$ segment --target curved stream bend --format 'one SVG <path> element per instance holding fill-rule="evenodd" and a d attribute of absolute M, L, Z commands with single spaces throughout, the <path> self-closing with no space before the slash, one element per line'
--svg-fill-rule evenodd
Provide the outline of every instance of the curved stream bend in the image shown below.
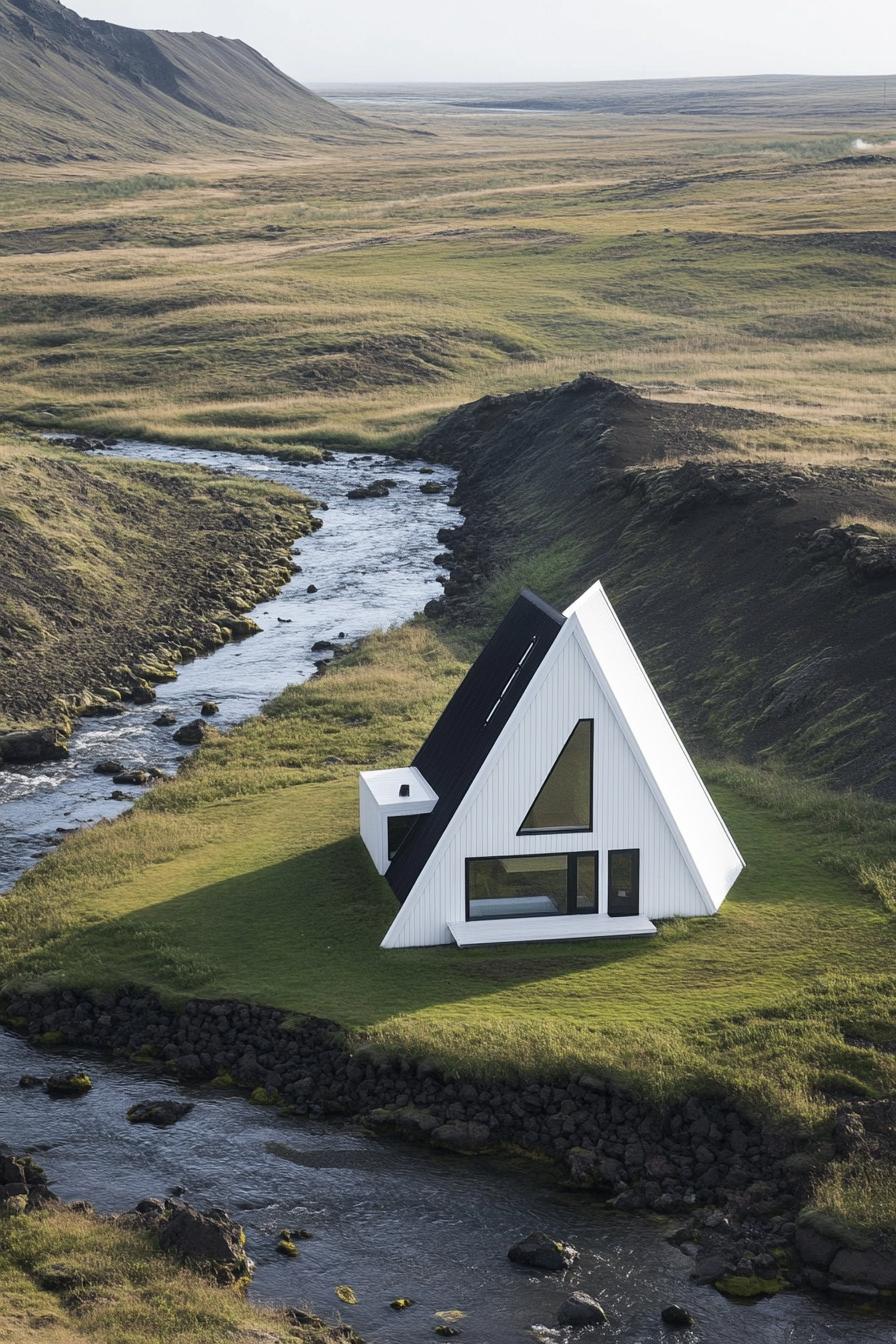
<path fill-rule="evenodd" d="M 215 700 L 221 707 L 214 724 L 225 729 L 258 712 L 263 704 L 287 685 L 307 679 L 315 670 L 314 641 L 343 635 L 348 641 L 407 619 L 441 592 L 434 557 L 442 548 L 437 531 L 459 517 L 447 504 L 455 474 L 441 466 L 421 473 L 422 464 L 369 455 L 343 454 L 328 462 L 293 464 L 268 456 L 196 450 L 125 441 L 105 456 L 207 466 L 218 472 L 288 485 L 328 504 L 323 528 L 295 544 L 303 569 L 280 592 L 248 613 L 260 624 L 262 633 L 207 654 L 182 667 L 175 682 L 158 686 L 158 700 L 147 706 L 130 705 L 120 717 L 81 720 L 72 737 L 67 761 L 0 771 L 0 892 L 7 889 L 66 831 L 120 814 L 131 803 L 111 800 L 112 780 L 94 773 L 95 763 L 112 757 L 128 768 L 151 765 L 171 773 L 189 750 L 173 742 L 173 729 L 153 726 L 161 709 L 173 709 L 180 724 L 196 717 L 203 699 Z M 387 497 L 353 501 L 346 499 L 349 488 L 386 477 L 397 482 Z M 419 486 L 428 480 L 445 485 L 443 493 L 422 494 Z"/>

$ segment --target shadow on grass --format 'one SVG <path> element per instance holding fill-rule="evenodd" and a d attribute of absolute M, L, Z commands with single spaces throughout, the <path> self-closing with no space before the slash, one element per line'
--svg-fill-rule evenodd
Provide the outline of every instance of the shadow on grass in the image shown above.
<path fill-rule="evenodd" d="M 386 882 L 373 876 L 362 842 L 352 836 L 276 863 L 160 899 L 114 919 L 96 921 L 65 934 L 30 961 L 25 974 L 39 973 L 85 987 L 141 983 L 166 994 L 234 997 L 333 1018 L 348 1025 L 370 1025 L 391 1015 L 454 1003 L 612 963 L 641 960 L 656 940 L 621 939 L 461 949 L 448 946 L 385 952 L 378 945 L 397 908 Z"/>

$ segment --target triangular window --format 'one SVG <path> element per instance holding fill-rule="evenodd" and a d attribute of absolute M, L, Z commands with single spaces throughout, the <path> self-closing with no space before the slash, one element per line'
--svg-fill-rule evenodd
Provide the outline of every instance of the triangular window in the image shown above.
<path fill-rule="evenodd" d="M 559 831 L 589 831 L 592 825 L 593 767 L 593 720 L 581 719 L 573 730 L 519 829 L 519 834 Z"/>

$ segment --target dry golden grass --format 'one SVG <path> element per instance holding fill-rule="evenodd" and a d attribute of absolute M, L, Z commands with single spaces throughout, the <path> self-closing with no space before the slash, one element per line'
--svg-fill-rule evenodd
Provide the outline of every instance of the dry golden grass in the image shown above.
<path fill-rule="evenodd" d="M 841 514 L 836 521 L 836 525 L 843 527 L 858 525 L 868 528 L 886 537 L 896 537 L 896 523 L 891 519 L 883 519 L 862 514 Z"/>
<path fill-rule="evenodd" d="M 385 151 L 369 146 L 300 147 L 292 154 L 169 159 L 158 164 L 7 166 L 0 171 L 0 283 L 5 294 L 0 412 L 43 426 L 72 426 L 186 442 L 247 448 L 408 443 L 443 412 L 479 395 L 556 382 L 589 367 L 667 399 L 723 402 L 774 413 L 793 422 L 780 449 L 756 435 L 746 449 L 790 461 L 847 462 L 891 454 L 896 411 L 891 349 L 896 314 L 889 235 L 896 170 L 884 164 L 842 165 L 849 141 L 835 111 L 810 123 L 762 118 L 613 119 L 597 115 L 510 118 L 419 115 L 432 136 L 393 140 Z"/>
<path fill-rule="evenodd" d="M 285 1313 L 250 1304 L 238 1290 L 220 1287 L 176 1264 L 156 1248 L 149 1233 L 61 1206 L 24 1216 L 0 1218 L 0 1344 L 22 1344 L 39 1339 L 46 1344 L 78 1344 L 87 1340 L 100 1344 L 255 1344 L 331 1344 L 344 1338 L 335 1327 L 293 1326 Z M 64 1274 L 74 1286 L 68 1290 L 55 1286 Z"/>

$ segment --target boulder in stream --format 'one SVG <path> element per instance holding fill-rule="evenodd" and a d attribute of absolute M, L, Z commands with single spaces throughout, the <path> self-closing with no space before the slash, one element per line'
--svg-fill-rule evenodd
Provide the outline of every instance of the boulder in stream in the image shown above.
<path fill-rule="evenodd" d="M 562 1303 L 558 1311 L 557 1319 L 560 1326 L 577 1329 L 606 1323 L 607 1317 L 603 1308 L 597 1300 L 582 1291 L 575 1291 Z"/>
<path fill-rule="evenodd" d="M 45 1089 L 50 1096 L 59 1097 L 79 1097 L 90 1091 L 93 1085 L 90 1076 L 82 1070 L 74 1070 L 50 1075 L 46 1080 Z"/>
<path fill-rule="evenodd" d="M 69 756 L 65 733 L 59 727 L 46 726 L 0 733 L 0 763 L 18 765 L 65 759 Z"/>
<path fill-rule="evenodd" d="M 555 1239 L 542 1232 L 533 1232 L 510 1248 L 508 1258 L 511 1262 L 530 1268 L 553 1272 L 569 1268 L 578 1256 L 578 1252 L 569 1244 Z"/>
<path fill-rule="evenodd" d="M 171 727 L 175 725 L 177 720 L 174 711 L 168 709 L 163 711 L 153 720 L 154 726 L 161 727 Z"/>
<path fill-rule="evenodd" d="M 206 717 L 214 716 L 220 712 L 220 707 L 217 702 L 210 700 L 205 700 L 201 706 L 201 714 Z"/>
<path fill-rule="evenodd" d="M 144 786 L 150 783 L 155 776 L 150 770 L 139 769 L 125 770 L 113 776 L 113 783 L 117 785 L 138 786 Z"/>
<path fill-rule="evenodd" d="M 688 1309 L 678 1304 L 673 1303 L 664 1307 L 661 1312 L 661 1318 L 664 1324 L 673 1328 L 688 1328 L 694 1324 L 694 1318 Z"/>
<path fill-rule="evenodd" d="M 173 1099 L 156 1099 L 139 1102 L 130 1107 L 127 1112 L 127 1119 L 134 1124 L 147 1123 L 160 1127 L 170 1126 L 194 1110 L 194 1104 Z"/>
<path fill-rule="evenodd" d="M 205 739 L 209 730 L 208 726 L 200 717 L 184 725 L 174 733 L 174 740 L 183 745 L 198 745 Z"/>
<path fill-rule="evenodd" d="M 116 775 L 122 772 L 124 768 L 123 763 L 114 759 L 105 759 L 96 763 L 94 767 L 94 772 L 98 774 L 107 775 Z"/>

